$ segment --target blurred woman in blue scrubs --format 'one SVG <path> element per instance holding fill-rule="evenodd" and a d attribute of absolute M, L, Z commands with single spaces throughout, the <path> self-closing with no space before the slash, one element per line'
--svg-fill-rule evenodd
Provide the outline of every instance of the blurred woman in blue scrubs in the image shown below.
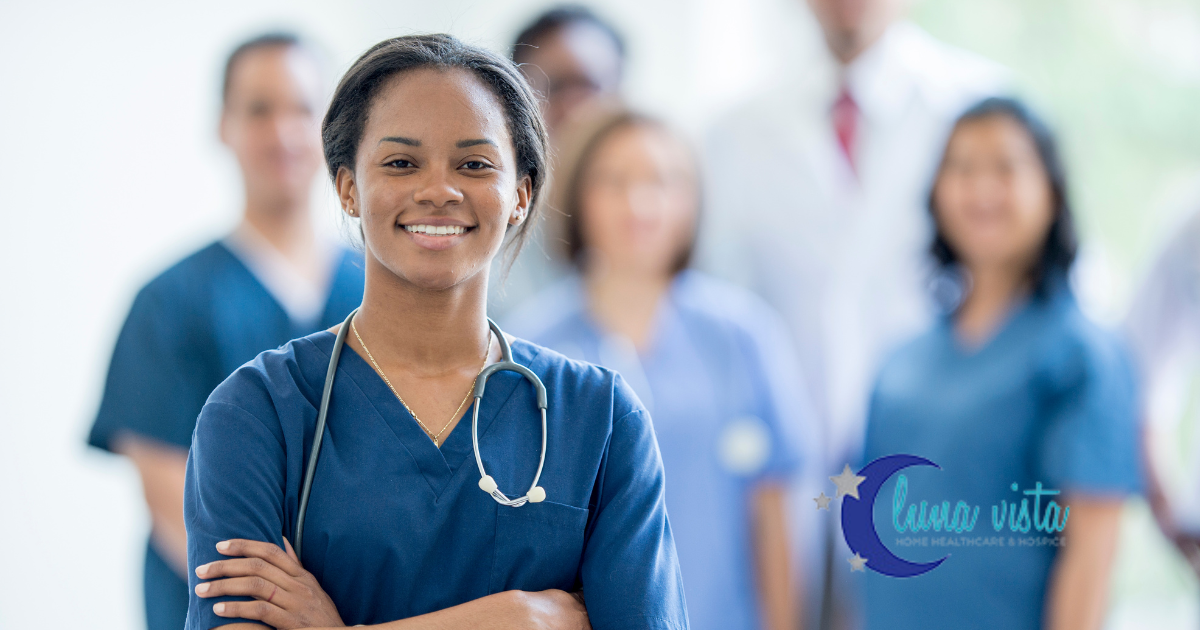
<path fill-rule="evenodd" d="M 507 238 L 519 248 L 534 218 L 547 172 L 547 140 L 536 97 L 512 61 L 441 34 L 388 39 L 363 54 L 342 77 L 322 126 L 326 163 L 345 213 L 359 223 L 366 252 L 366 285 L 361 308 L 342 327 L 291 341 L 238 369 L 213 392 L 198 418 L 188 464 L 184 507 L 193 591 L 186 628 L 241 627 L 307 628 L 365 624 L 394 629 L 425 628 L 688 629 L 683 589 L 665 504 L 663 472 L 648 413 L 618 375 L 514 338 L 513 359 L 539 377 L 549 391 L 545 434 L 533 389 L 521 375 L 505 370 L 489 379 L 479 407 L 467 403 L 481 369 L 500 360 L 501 347 L 486 319 L 489 270 Z M 339 355 L 302 538 L 296 539 L 298 504 L 334 343 L 343 331 L 348 348 Z M 475 446 L 500 490 L 519 497 L 540 468 L 541 496 L 515 508 L 494 501 L 474 459 Z M 472 439 L 473 422 L 460 419 L 478 413 L 478 443 Z"/>
<path fill-rule="evenodd" d="M 516 311 L 509 324 L 515 332 L 570 356 L 612 368 L 624 375 L 652 413 L 669 485 L 667 500 L 689 596 L 689 614 L 694 628 L 729 630 L 739 628 L 795 629 L 798 622 L 798 591 L 792 578 L 785 520 L 784 483 L 795 463 L 787 429 L 806 419 L 796 392 L 799 377 L 782 324 L 766 306 L 748 293 L 687 269 L 697 229 L 700 202 L 697 166 L 686 144 L 662 122 L 604 103 L 581 117 L 567 139 L 555 189 L 555 206 L 565 214 L 567 255 L 579 274 L 549 288 Z"/>
<path fill-rule="evenodd" d="M 144 583 L 147 623 L 149 630 L 178 630 L 184 623 L 188 602 L 186 544 L 183 505 L 185 463 L 197 415 L 210 392 L 242 363 L 295 337 L 336 324 L 362 299 L 363 275 L 360 256 L 319 237 L 311 220 L 310 190 L 321 163 L 318 113 L 324 96 L 322 72 L 313 52 L 292 34 L 274 33 L 254 38 L 237 47 L 226 62 L 220 125 L 221 140 L 235 156 L 244 179 L 245 201 L 242 220 L 232 234 L 192 254 L 151 281 L 138 294 L 117 341 L 98 414 L 89 437 L 90 445 L 129 456 L 140 472 L 153 529 L 146 553 Z"/>
<path fill-rule="evenodd" d="M 1063 169 L 1051 132 L 1018 101 L 990 98 L 964 114 L 954 127 L 932 190 L 931 210 L 937 228 L 933 253 L 946 278 L 957 279 L 941 286 L 961 289 L 958 302 L 940 323 L 893 354 L 879 373 L 870 407 L 865 460 L 899 453 L 921 456 L 941 467 L 912 467 L 889 480 L 875 505 L 875 528 L 892 552 L 916 563 L 949 556 L 940 566 L 916 577 L 898 578 L 870 571 L 866 577 L 867 628 L 916 628 L 1097 629 L 1102 625 L 1123 499 L 1140 489 L 1135 396 L 1130 364 L 1122 348 L 1081 313 L 1066 280 L 1077 248 Z M 964 504 L 980 508 L 973 529 L 951 532 L 925 520 L 925 501 L 934 506 Z M 1059 506 L 1064 532 L 1046 528 L 1050 500 Z M 1038 485 L 1062 494 L 1034 496 Z M 921 547 L 920 539 L 942 541 Z"/>

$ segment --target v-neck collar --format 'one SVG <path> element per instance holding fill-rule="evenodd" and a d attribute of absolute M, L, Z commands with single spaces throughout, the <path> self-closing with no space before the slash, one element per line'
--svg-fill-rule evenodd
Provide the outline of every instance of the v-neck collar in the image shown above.
<path fill-rule="evenodd" d="M 1008 337 L 1014 329 L 1018 328 L 1031 311 L 1037 306 L 1038 297 L 1030 295 L 1021 298 L 1009 307 L 1002 319 L 982 343 L 975 345 L 965 343 L 959 334 L 954 316 L 950 315 L 945 318 L 943 323 L 950 348 L 955 355 L 965 360 L 969 360 L 987 355 L 994 347 L 1004 347 L 1004 339 Z"/>
<path fill-rule="evenodd" d="M 295 320 L 272 291 L 267 287 L 259 277 L 236 252 L 232 250 L 223 238 L 215 243 L 219 248 L 232 262 L 239 272 L 245 275 L 256 288 L 289 323 L 294 330 L 294 332 L 319 326 L 329 318 L 329 311 L 333 296 L 341 280 L 342 268 L 346 261 L 346 252 L 337 252 L 332 258 L 332 266 L 328 283 L 325 288 L 323 305 L 317 319 L 312 322 L 300 322 Z"/>
<path fill-rule="evenodd" d="M 685 288 L 684 283 L 689 281 L 691 270 L 684 270 L 677 274 L 668 285 L 659 300 L 652 317 L 645 348 L 638 348 L 629 340 L 637 350 L 636 354 L 639 361 L 644 363 L 654 362 L 661 353 L 665 338 L 676 323 L 679 295 Z M 582 276 L 575 275 L 572 279 L 572 289 L 577 307 L 577 316 L 587 331 L 594 337 L 597 344 L 607 337 L 616 335 L 609 332 L 596 320 L 589 307 L 587 290 Z"/>
<path fill-rule="evenodd" d="M 440 449 L 420 427 L 412 416 L 371 365 L 347 344 L 340 359 L 338 376 L 352 380 L 374 409 L 376 418 L 387 426 L 398 441 L 401 448 L 409 454 L 427 482 L 436 502 L 467 462 L 474 465 L 471 423 L 474 401 L 458 424 L 452 429 Z M 483 441 L 495 419 L 508 404 L 518 384 L 524 381 L 523 377 L 511 372 L 500 372 L 489 379 L 479 416 L 479 440 Z M 513 344 L 514 360 L 537 372 L 538 352 L 529 353 L 525 344 L 519 343 Z M 331 350 L 334 335 L 327 332 Z"/>

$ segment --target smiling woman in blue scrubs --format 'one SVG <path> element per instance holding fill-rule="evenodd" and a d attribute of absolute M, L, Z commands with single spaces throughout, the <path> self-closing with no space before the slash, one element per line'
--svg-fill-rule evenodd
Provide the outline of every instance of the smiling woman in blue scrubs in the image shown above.
<path fill-rule="evenodd" d="M 365 53 L 343 76 L 322 126 L 326 160 L 346 214 L 359 219 L 366 253 L 366 291 L 339 361 L 303 535 L 303 567 L 291 552 L 300 490 L 335 332 L 319 332 L 258 356 L 214 390 L 198 419 L 188 465 L 185 503 L 192 588 L 187 628 L 206 629 L 229 624 L 265 624 L 278 628 L 377 624 L 385 628 L 688 628 L 683 589 L 665 505 L 662 467 L 648 413 L 618 375 L 522 341 L 511 340 L 514 359 L 538 375 L 549 392 L 548 438 L 541 483 L 547 499 L 515 508 L 500 505 L 479 488 L 465 400 L 482 366 L 499 360 L 500 345 L 488 330 L 485 313 L 489 266 L 511 231 L 519 241 L 536 212 L 546 172 L 546 137 L 534 95 L 512 62 L 441 34 L 388 39 Z M 490 379 L 479 413 L 479 450 L 490 474 L 508 493 L 533 479 L 541 444 L 541 424 L 532 389 L 521 376 L 505 371 Z"/>
<path fill-rule="evenodd" d="M 571 356 L 619 370 L 651 410 L 670 488 L 667 500 L 689 596 L 689 616 L 694 628 L 725 630 L 760 628 L 794 630 L 798 623 L 798 590 L 793 582 L 785 513 L 785 486 L 796 464 L 792 436 L 805 420 L 803 400 L 796 400 L 799 376 L 782 323 L 762 302 L 742 290 L 687 269 L 699 218 L 699 172 L 686 144 L 663 123 L 615 105 L 597 105 L 568 131 L 555 192 L 555 207 L 565 212 L 565 253 L 580 272 L 539 295 L 516 311 L 510 325 L 521 335 Z"/>
<path fill-rule="evenodd" d="M 897 491 L 900 474 L 886 483 L 874 508 L 876 530 L 892 552 L 918 563 L 949 556 L 941 565 L 917 577 L 897 578 L 871 572 L 866 577 L 866 626 L 870 629 L 952 629 L 975 628 L 1095 630 L 1102 624 L 1123 499 L 1140 488 L 1134 385 L 1127 357 L 1115 340 L 1083 316 L 1066 282 L 1076 246 L 1063 171 L 1050 131 L 1018 102 L 992 98 L 963 115 L 952 132 L 933 190 L 931 208 L 938 229 L 933 251 L 943 270 L 963 288 L 960 302 L 945 319 L 892 355 L 879 375 L 871 403 L 866 442 L 866 461 L 895 453 L 926 457 L 941 468 L 920 467 L 905 470 L 906 506 L 966 504 L 980 509 L 973 530 L 955 534 L 935 527 L 912 531 Z M 1039 531 L 1034 521 L 1036 507 L 1041 523 L 1050 498 L 1068 509 L 1065 532 Z M 1027 500 L 1028 526 L 999 512 Z M 1029 494 L 1038 484 L 1062 493 L 1036 501 Z M 963 544 L 897 546 L 897 539 Z"/>

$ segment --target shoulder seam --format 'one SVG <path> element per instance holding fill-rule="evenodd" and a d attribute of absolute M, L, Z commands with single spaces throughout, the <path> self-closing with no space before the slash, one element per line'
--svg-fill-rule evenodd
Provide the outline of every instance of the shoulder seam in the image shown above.
<path fill-rule="evenodd" d="M 264 428 L 266 429 L 274 435 L 274 431 L 259 417 L 240 406 L 229 402 L 221 401 L 209 401 L 205 403 L 204 407 L 208 407 L 214 405 L 220 405 L 230 407 L 237 410 L 254 419 Z M 281 446 L 286 446 L 285 444 L 281 443 Z"/>
<path fill-rule="evenodd" d="M 615 419 L 612 423 L 614 427 L 619 423 L 624 421 L 631 416 L 639 414 L 643 414 L 648 413 L 646 409 L 642 408 L 638 408 L 630 411 L 619 418 Z"/>

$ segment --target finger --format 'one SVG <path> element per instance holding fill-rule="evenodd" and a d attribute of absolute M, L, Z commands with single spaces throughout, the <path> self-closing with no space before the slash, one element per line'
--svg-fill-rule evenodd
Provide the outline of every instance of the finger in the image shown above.
<path fill-rule="evenodd" d="M 278 585 L 260 577 L 253 577 L 227 578 L 204 583 L 197 585 L 195 592 L 199 597 L 206 598 L 225 596 L 239 596 L 250 597 L 287 608 L 287 604 L 292 598 L 290 594 Z"/>
<path fill-rule="evenodd" d="M 287 622 L 288 617 L 282 608 L 274 604 L 256 600 L 246 602 L 234 601 L 217 603 L 213 607 L 214 613 L 221 617 L 232 618 L 243 618 L 261 621 L 273 627 L 278 628 L 288 627 Z"/>
<path fill-rule="evenodd" d="M 284 537 L 285 549 L 289 557 L 293 559 L 299 566 L 300 564 L 299 559 L 289 541 L 286 537 Z"/>
<path fill-rule="evenodd" d="M 235 558 L 235 559 L 216 561 L 196 568 L 196 573 L 199 578 L 209 580 L 220 578 L 247 577 L 260 577 L 291 591 L 296 579 L 277 567 L 259 558 Z"/>
<path fill-rule="evenodd" d="M 241 539 L 233 539 L 217 543 L 216 547 L 218 551 L 224 555 L 251 558 L 259 558 L 277 567 L 292 576 L 298 576 L 303 573 L 303 569 L 297 561 L 277 545 L 270 543 Z"/>

